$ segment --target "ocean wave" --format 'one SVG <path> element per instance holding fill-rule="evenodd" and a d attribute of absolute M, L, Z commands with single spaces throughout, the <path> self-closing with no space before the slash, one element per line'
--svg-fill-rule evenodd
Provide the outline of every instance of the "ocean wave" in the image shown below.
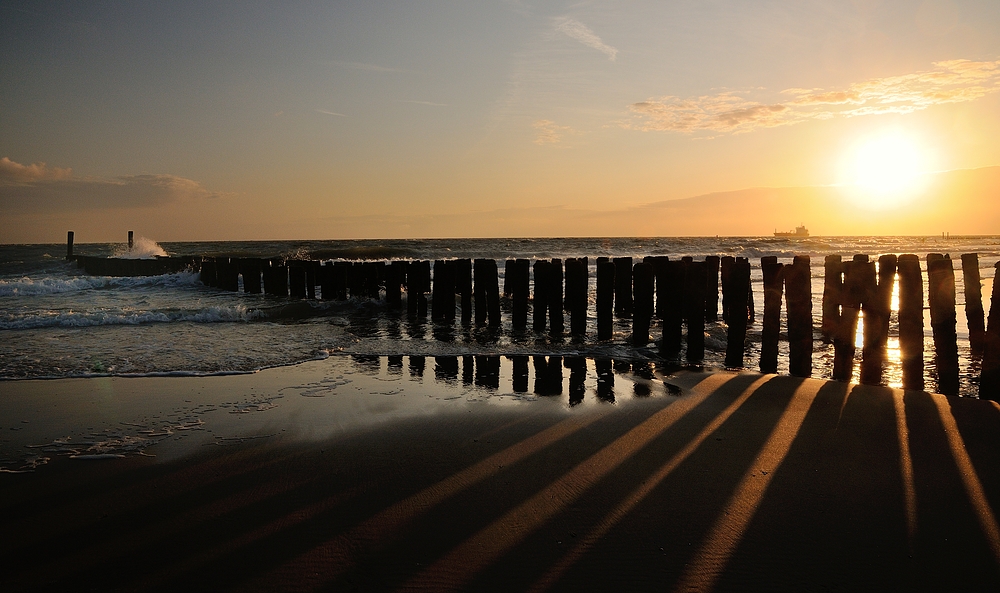
<path fill-rule="evenodd" d="M 181 272 L 157 276 L 133 277 L 83 276 L 63 277 L 52 276 L 37 278 L 25 277 L 14 279 L 0 280 L 0 297 L 9 296 L 38 296 L 90 290 L 141 287 L 172 287 L 197 284 L 200 280 L 198 274 L 193 272 Z"/>
<path fill-rule="evenodd" d="M 265 318 L 265 314 L 258 310 L 241 305 L 215 306 L 195 311 L 151 311 L 117 310 L 54 312 L 45 312 L 12 318 L 0 319 L 0 329 L 6 330 L 57 327 L 69 328 L 120 325 L 138 325 L 154 323 L 188 322 L 201 323 L 242 322 Z"/>

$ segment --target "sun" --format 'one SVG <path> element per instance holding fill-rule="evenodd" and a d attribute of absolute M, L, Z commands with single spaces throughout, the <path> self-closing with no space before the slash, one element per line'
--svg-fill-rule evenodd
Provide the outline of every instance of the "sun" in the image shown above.
<path fill-rule="evenodd" d="M 846 152 L 843 160 L 840 185 L 844 188 L 847 195 L 860 205 L 870 209 L 890 209 L 901 205 L 918 195 L 924 186 L 931 153 L 917 137 L 902 130 L 885 131 L 862 138 Z"/>

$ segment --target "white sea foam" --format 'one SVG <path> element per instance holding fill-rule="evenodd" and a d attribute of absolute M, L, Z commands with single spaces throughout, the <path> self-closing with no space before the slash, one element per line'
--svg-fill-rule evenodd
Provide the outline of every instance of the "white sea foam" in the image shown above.
<path fill-rule="evenodd" d="M 0 297 L 9 296 L 37 296 L 100 289 L 143 287 L 174 287 L 186 285 L 194 285 L 199 282 L 199 274 L 192 272 L 181 272 L 157 276 L 133 277 L 81 276 L 69 277 L 59 277 L 49 276 L 37 278 L 25 277 L 14 279 L 0 280 Z"/>
<path fill-rule="evenodd" d="M 250 321 L 262 317 L 260 311 L 238 304 L 229 306 L 213 306 L 195 311 L 157 311 L 117 310 L 50 312 L 44 312 L 20 316 L 0 317 L 0 329 L 33 329 L 49 327 L 88 327 L 108 325 L 135 325 L 155 323 L 185 322 L 208 323 Z"/>

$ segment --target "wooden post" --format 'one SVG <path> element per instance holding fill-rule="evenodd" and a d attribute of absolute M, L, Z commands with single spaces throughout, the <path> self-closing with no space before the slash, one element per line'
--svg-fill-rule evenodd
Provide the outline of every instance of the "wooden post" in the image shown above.
<path fill-rule="evenodd" d="M 661 353 L 663 357 L 672 360 L 678 357 L 682 348 L 683 330 L 683 297 L 684 267 L 682 261 L 668 261 L 664 264 L 663 275 L 658 281 L 663 281 L 663 307 Z"/>
<path fill-rule="evenodd" d="M 1000 261 L 995 267 L 988 324 L 984 341 L 984 351 L 980 381 L 979 395 L 981 399 L 987 399 L 1000 402 Z"/>
<path fill-rule="evenodd" d="M 550 327 L 550 334 L 554 337 L 561 337 L 564 330 L 563 305 L 563 275 L 562 260 L 557 258 L 551 260 L 547 272 L 547 277 L 549 284 L 547 291 Z"/>
<path fill-rule="evenodd" d="M 748 318 L 746 314 L 750 280 L 750 266 L 747 260 L 741 258 L 729 266 L 728 288 L 723 275 L 724 309 L 728 306 L 729 314 L 726 355 L 725 364 L 727 368 L 739 368 L 743 366 L 746 335 Z"/>
<path fill-rule="evenodd" d="M 496 260 L 487 259 L 476 259 L 473 264 L 474 274 L 475 322 L 480 326 L 488 324 L 492 327 L 499 327 L 500 322 L 499 307 L 499 289 Z"/>
<path fill-rule="evenodd" d="M 292 298 L 304 298 L 307 296 L 306 285 L 306 275 L 305 262 L 292 260 L 288 262 L 289 293 Z"/>
<path fill-rule="evenodd" d="M 753 324 L 756 319 L 752 277 L 748 285 L 747 310 L 748 323 Z M 737 258 L 740 259 L 746 259 L 750 261 L 746 258 Z"/>
<path fill-rule="evenodd" d="M 549 282 L 547 276 L 549 262 L 544 260 L 539 260 L 534 263 L 534 272 L 533 277 L 534 283 L 533 308 L 533 329 L 537 332 L 541 332 L 545 330 L 546 322 L 546 314 L 548 307 L 548 286 Z"/>
<path fill-rule="evenodd" d="M 217 280 L 219 289 L 235 292 L 239 290 L 239 269 L 237 261 L 234 259 L 224 257 L 222 258 L 217 258 Z"/>
<path fill-rule="evenodd" d="M 203 257 L 201 263 L 199 280 L 206 286 L 214 287 L 217 286 L 217 274 L 216 261 L 214 257 Z"/>
<path fill-rule="evenodd" d="M 878 282 L 869 281 L 869 298 L 864 304 L 864 342 L 861 375 L 861 383 L 876 385 L 881 384 L 886 356 L 892 296 L 897 265 L 897 257 L 891 254 L 880 256 L 878 262 Z"/>
<path fill-rule="evenodd" d="M 488 259 L 487 264 L 488 282 L 487 287 L 488 309 L 488 326 L 495 329 L 501 328 L 501 309 L 498 274 L 498 268 L 496 260 Z"/>
<path fill-rule="evenodd" d="M 426 318 L 427 314 L 427 299 L 426 294 L 430 289 L 430 261 L 411 261 L 407 267 L 407 284 L 408 316 L 419 318 Z"/>
<path fill-rule="evenodd" d="M 812 317 L 811 269 L 809 256 L 795 256 L 791 265 L 783 268 L 787 308 L 787 316 L 789 347 L 789 374 L 796 377 L 809 377 L 812 373 L 813 328 Z"/>
<path fill-rule="evenodd" d="M 977 253 L 961 255 L 965 298 L 965 308 L 969 332 L 970 348 L 973 354 L 982 354 L 985 336 L 985 328 L 984 311 L 982 301 L 982 289 L 979 268 L 979 259 Z"/>
<path fill-rule="evenodd" d="M 720 256 L 707 256 L 705 260 L 707 277 L 706 278 L 705 321 L 717 321 L 719 317 L 719 280 Z"/>
<path fill-rule="evenodd" d="M 613 313 L 615 278 L 616 266 L 606 257 L 599 257 L 597 261 L 597 268 L 596 307 L 598 331 L 598 340 L 608 340 L 612 338 L 613 332 Z"/>
<path fill-rule="evenodd" d="M 904 389 L 924 390 L 923 367 L 924 334 L 923 325 L 923 283 L 918 255 L 906 254 L 898 257 L 897 264 L 899 279 L 899 304 L 898 319 L 902 369 L 902 385 Z"/>
<path fill-rule="evenodd" d="M 347 300 L 348 296 L 348 277 L 351 266 L 350 262 L 335 262 L 332 269 L 334 290 L 334 299 L 342 301 Z"/>
<path fill-rule="evenodd" d="M 403 279 L 405 272 L 405 262 L 399 261 L 391 261 L 386 270 L 386 278 L 385 283 L 387 308 L 393 310 L 400 309 L 402 303 L 401 298 Z M 326 298 L 326 289 L 323 287 L 324 298 Z"/>
<path fill-rule="evenodd" d="M 288 269 L 283 260 L 277 259 L 267 261 L 269 265 L 264 268 L 263 273 L 264 289 L 265 293 L 274 296 L 286 297 L 289 295 L 288 278 Z"/>
<path fill-rule="evenodd" d="M 868 264 L 868 255 L 855 255 L 851 262 L 843 262 L 844 276 L 844 284 L 840 323 L 838 330 L 834 338 L 834 346 L 835 352 L 832 378 L 839 381 L 850 381 L 853 375 L 853 369 L 856 350 L 856 338 L 858 321 L 863 295 L 863 281 L 864 272 L 859 270 Z"/>
<path fill-rule="evenodd" d="M 667 299 L 665 291 L 667 287 L 665 277 L 666 269 L 666 265 L 669 260 L 667 256 L 644 257 L 644 261 L 652 265 L 654 279 L 656 303 L 655 306 L 655 317 L 659 319 L 663 319 L 664 311 L 664 305 Z"/>
<path fill-rule="evenodd" d="M 433 266 L 433 278 L 431 304 L 431 317 L 435 320 L 443 320 L 447 317 L 445 311 L 448 307 L 446 300 L 446 292 L 450 296 L 451 306 L 454 310 L 454 292 L 453 287 L 448 286 L 444 260 L 435 260 Z"/>
<path fill-rule="evenodd" d="M 720 275 L 722 294 L 722 318 L 724 322 L 729 323 L 730 319 L 732 295 L 731 280 L 732 267 L 736 261 L 735 257 L 729 256 L 724 256 L 720 258 Z"/>
<path fill-rule="evenodd" d="M 262 289 L 261 280 L 261 260 L 256 258 L 241 258 L 237 260 L 239 273 L 243 276 L 243 282 L 244 292 L 250 294 L 260 294 Z"/>
<path fill-rule="evenodd" d="M 346 264 L 347 286 L 350 298 L 355 299 L 362 297 L 364 293 L 364 281 L 361 264 L 360 262 L 349 262 Z"/>
<path fill-rule="evenodd" d="M 317 280 L 320 287 L 320 298 L 323 300 L 333 300 L 335 292 L 333 284 L 333 267 L 332 262 L 325 262 L 321 261 L 320 266 L 317 272 Z M 389 296 L 387 291 L 387 301 Z"/>
<path fill-rule="evenodd" d="M 696 363 L 704 359 L 705 342 L 704 338 L 705 316 L 705 296 L 707 284 L 707 262 L 690 262 L 685 267 L 684 307 L 686 311 L 687 337 L 687 346 L 686 357 L 689 362 Z"/>
<path fill-rule="evenodd" d="M 530 296 L 530 262 L 526 259 L 516 259 L 512 268 L 509 264 L 505 271 L 505 277 L 511 284 L 512 330 L 525 330 L 527 326 L 528 304 Z"/>
<path fill-rule="evenodd" d="M 778 343 L 780 332 L 780 317 L 783 288 L 783 264 L 778 263 L 776 256 L 761 257 L 761 266 L 763 278 L 764 300 L 764 305 L 761 352 L 760 357 L 760 373 L 777 373 L 778 355 Z"/>
<path fill-rule="evenodd" d="M 570 258 L 566 260 L 565 281 L 566 289 L 565 306 L 570 311 L 571 321 L 571 333 L 575 336 L 585 336 L 586 330 L 588 295 L 588 258 Z"/>
<path fill-rule="evenodd" d="M 632 290 L 634 297 L 633 309 L 632 340 L 632 346 L 643 347 L 649 343 L 649 333 L 651 321 L 654 311 L 653 295 L 654 291 L 652 265 L 645 263 L 636 263 L 633 267 L 631 273 L 633 284 Z"/>
<path fill-rule="evenodd" d="M 67 252 L 66 259 L 69 260 L 73 259 L 74 231 L 67 231 Z"/>
<path fill-rule="evenodd" d="M 455 274 L 456 292 L 460 295 L 462 316 L 461 321 L 462 325 L 467 326 L 471 324 L 473 312 L 472 303 L 473 288 L 472 279 L 472 261 L 469 259 L 460 259 L 455 262 Z"/>
<path fill-rule="evenodd" d="M 127 240 L 128 250 L 130 253 L 133 249 L 133 238 L 134 234 L 132 230 L 129 230 L 127 235 L 128 239 Z"/>
<path fill-rule="evenodd" d="M 618 257 L 613 259 L 615 267 L 615 296 L 614 300 L 615 316 L 622 318 L 628 318 L 632 316 L 633 309 L 632 288 L 632 257 Z"/>
<path fill-rule="evenodd" d="M 821 331 L 825 340 L 832 341 L 840 325 L 840 306 L 843 301 L 843 280 L 844 270 L 841 255 L 826 255 L 824 265 L 824 290 L 822 299 L 822 320 Z"/>
<path fill-rule="evenodd" d="M 305 270 L 306 296 L 310 299 L 316 299 L 317 272 L 319 264 L 318 261 L 311 260 L 304 262 Z"/>
<path fill-rule="evenodd" d="M 956 326 L 956 300 L 954 270 L 950 256 L 934 257 L 938 254 L 929 254 L 927 258 L 928 272 L 928 298 L 935 351 L 935 359 L 938 376 L 938 391 L 945 395 L 957 395 L 959 386 L 959 371 Z"/>

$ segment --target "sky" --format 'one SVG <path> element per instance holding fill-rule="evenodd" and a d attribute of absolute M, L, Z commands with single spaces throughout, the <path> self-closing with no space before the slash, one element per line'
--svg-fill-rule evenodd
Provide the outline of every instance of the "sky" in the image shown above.
<path fill-rule="evenodd" d="M 533 2 L 510 1 L 302 2 L 0 2 L 0 243 L 61 242 L 72 228 L 79 242 L 121 240 L 128 228 L 158 241 L 498 236 L 569 236 L 764 234 L 805 222 L 814 234 L 858 234 L 881 230 L 825 214 L 853 208 L 877 217 L 926 203 L 913 197 L 932 188 L 940 210 L 958 190 L 939 183 L 942 172 L 1000 167 L 1000 3 L 995 0 L 776 0 Z M 1000 183 L 990 168 L 962 203 L 984 213 L 948 221 L 952 234 L 988 232 L 999 221 Z M 657 205 L 682 199 L 713 212 L 690 225 Z M 937 233 L 946 229 L 926 220 L 884 228 L 895 234 Z M 736 209 L 711 200 L 718 194 L 745 196 L 745 207 Z M 778 190 L 784 202 L 760 200 L 760 187 Z M 791 206 L 816 203 L 817 187 L 828 199 L 810 210 Z"/>

